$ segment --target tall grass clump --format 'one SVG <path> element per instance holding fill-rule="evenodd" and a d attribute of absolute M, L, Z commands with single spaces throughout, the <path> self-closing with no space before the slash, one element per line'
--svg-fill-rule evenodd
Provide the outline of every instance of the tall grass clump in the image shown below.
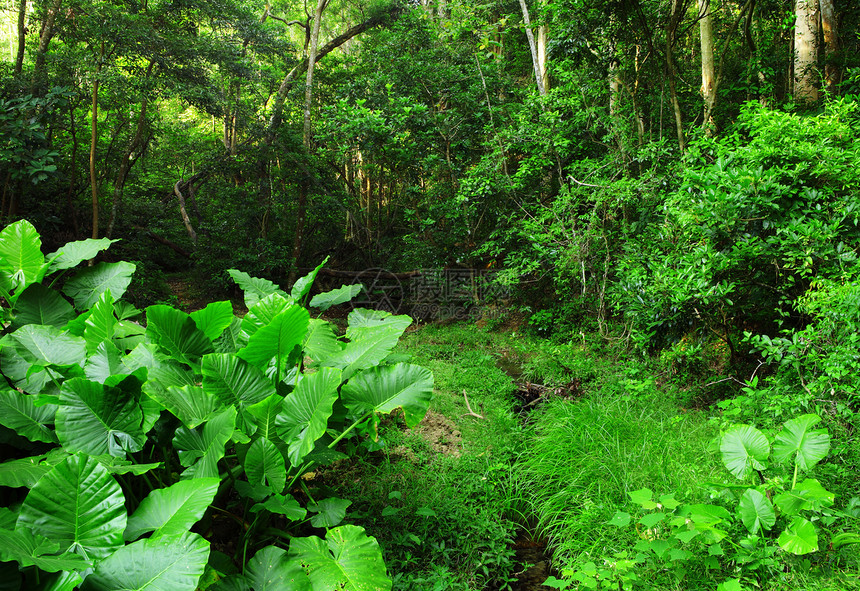
<path fill-rule="evenodd" d="M 671 403 L 654 398 L 640 399 L 595 394 L 575 402 L 554 398 L 536 413 L 529 444 L 518 460 L 520 487 L 536 520 L 538 533 L 547 538 L 557 567 L 568 567 L 589 556 L 595 558 L 632 546 L 636 540 L 635 530 L 608 526 L 608 522 L 615 512 L 629 503 L 628 492 L 647 487 L 660 494 L 672 493 L 691 502 L 707 488 L 701 483 L 723 479 L 720 467 L 707 450 L 717 433 L 704 416 L 694 412 L 680 413 Z"/>

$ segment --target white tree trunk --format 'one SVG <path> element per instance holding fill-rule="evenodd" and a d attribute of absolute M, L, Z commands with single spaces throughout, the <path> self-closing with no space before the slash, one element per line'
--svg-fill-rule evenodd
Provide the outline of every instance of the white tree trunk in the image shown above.
<path fill-rule="evenodd" d="M 538 58 L 538 53 L 533 32 L 532 31 L 528 8 L 526 4 L 525 0 L 519 0 L 522 12 L 525 27 L 525 31 L 529 44 L 533 65 L 537 88 L 541 96 L 546 95 L 546 89 L 544 83 Z"/>
<path fill-rule="evenodd" d="M 795 99 L 801 102 L 816 102 L 818 98 L 817 75 L 818 2 L 814 0 L 796 0 L 795 11 L 796 17 L 794 43 L 795 47 L 794 68 L 794 93 Z"/>
<path fill-rule="evenodd" d="M 713 133 L 714 127 L 713 112 L 716 101 L 716 92 L 714 58 L 714 42 L 710 0 L 698 0 L 700 31 L 701 61 L 702 73 L 702 93 L 704 102 L 703 121 L 703 127 L 709 135 Z"/>

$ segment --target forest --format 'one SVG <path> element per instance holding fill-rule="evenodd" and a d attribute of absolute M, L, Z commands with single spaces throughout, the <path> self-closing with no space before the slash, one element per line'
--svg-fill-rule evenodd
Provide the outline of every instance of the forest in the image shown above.
<path fill-rule="evenodd" d="M 853 0 L 305 0 L 1 0 L 0 49 L 0 591 L 276 591 L 507 591 L 544 589 L 841 591 L 860 588 L 860 9 Z"/>

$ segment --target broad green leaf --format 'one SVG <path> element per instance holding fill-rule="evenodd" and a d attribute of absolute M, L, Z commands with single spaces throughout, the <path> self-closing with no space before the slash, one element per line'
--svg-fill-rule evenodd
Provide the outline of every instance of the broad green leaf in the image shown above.
<path fill-rule="evenodd" d="M 61 366 L 81 364 L 85 360 L 86 346 L 85 340 L 51 326 L 25 325 L 10 335 L 23 347 L 42 365 L 52 365 Z"/>
<path fill-rule="evenodd" d="M 267 546 L 257 552 L 247 565 L 245 576 L 246 581 L 254 591 L 312 591 L 311 583 L 301 564 L 298 560 L 289 558 L 286 551 L 275 546 Z"/>
<path fill-rule="evenodd" d="M 38 233 L 31 223 L 25 220 L 20 220 L 9 225 L 0 232 L 0 273 L 7 277 L 12 286 L 12 290 L 17 290 L 42 280 L 48 268 L 41 250 L 41 240 Z"/>
<path fill-rule="evenodd" d="M 279 436 L 289 447 L 288 455 L 292 466 L 298 466 L 306 455 L 313 450 L 315 441 L 325 433 L 327 422 L 332 413 L 334 403 L 337 399 L 337 389 L 341 381 L 341 371 L 329 368 L 322 368 L 317 372 L 304 375 L 293 392 L 285 398 L 281 412 L 277 418 L 277 431 Z"/>
<path fill-rule="evenodd" d="M 717 587 L 717 591 L 745 591 L 745 588 L 741 584 L 739 579 L 730 579 L 720 583 Z"/>
<path fill-rule="evenodd" d="M 210 303 L 204 308 L 191 313 L 190 315 L 199 329 L 213 342 L 220 337 L 226 328 L 230 326 L 234 319 L 232 304 L 228 301 L 220 301 Z"/>
<path fill-rule="evenodd" d="M 299 306 L 292 306 L 279 314 L 269 323 L 250 336 L 247 346 L 240 350 L 237 355 L 263 371 L 268 367 L 273 358 L 279 367 L 283 366 L 292 350 L 303 341 L 308 329 L 309 319 L 309 314 L 307 310 Z"/>
<path fill-rule="evenodd" d="M 39 591 L 73 591 L 78 588 L 83 581 L 83 578 L 79 572 L 73 571 L 62 571 L 51 576 L 42 578 L 46 581 L 40 586 Z"/>
<path fill-rule="evenodd" d="M 16 329 L 27 324 L 46 325 L 62 328 L 75 317 L 75 312 L 71 304 L 67 301 L 58 292 L 39 283 L 35 283 L 26 288 L 17 299 L 15 305 L 15 313 L 11 328 Z"/>
<path fill-rule="evenodd" d="M 653 513 L 649 513 L 640 518 L 639 523 L 648 528 L 652 528 L 665 519 L 666 514 L 662 512 L 655 512 Z"/>
<path fill-rule="evenodd" d="M 373 328 L 383 326 L 400 330 L 401 335 L 411 324 L 413 319 L 406 315 L 393 315 L 387 311 L 358 308 L 349 313 L 348 322 L 347 338 L 352 339 L 360 337 L 364 329 Z"/>
<path fill-rule="evenodd" d="M 304 353 L 314 361 L 319 362 L 341 351 L 342 347 L 336 336 L 330 323 L 320 319 L 311 319 L 309 325 L 308 332 L 305 338 L 303 349 Z"/>
<path fill-rule="evenodd" d="M 752 470 L 764 470 L 770 451 L 769 443 L 763 433 L 754 427 L 747 425 L 741 425 L 728 430 L 722 437 L 720 447 L 723 462 L 727 469 L 738 478 L 742 480 L 748 478 Z"/>
<path fill-rule="evenodd" d="M 253 335 L 261 328 L 269 324 L 280 314 L 294 305 L 292 301 L 277 294 L 272 294 L 264 298 L 251 307 L 248 312 L 242 319 L 242 331 L 246 339 Z"/>
<path fill-rule="evenodd" d="M 45 572 L 56 572 L 66 570 L 84 570 L 92 566 L 92 562 L 77 554 L 66 552 L 56 555 L 61 545 L 40 535 L 34 535 L 30 530 L 22 529 L 12 531 L 0 529 L 0 562 L 11 561 L 16 562 L 22 567 L 35 566 Z"/>
<path fill-rule="evenodd" d="M 142 413 L 134 395 L 120 388 L 107 386 L 81 378 L 73 378 L 63 383 L 60 392 L 60 402 L 56 415 L 56 428 L 57 434 L 64 447 L 73 452 L 81 451 L 91 455 L 109 454 L 116 457 L 125 457 L 126 452 L 132 453 L 140 450 L 145 440 L 141 429 Z"/>
<path fill-rule="evenodd" d="M 776 521 L 776 514 L 773 507 L 768 499 L 756 489 L 748 488 L 741 497 L 739 505 L 739 513 L 744 524 L 750 534 L 755 535 L 758 533 L 759 529 L 768 530 L 773 527 Z"/>
<path fill-rule="evenodd" d="M 220 478 L 198 478 L 191 480 L 183 480 L 167 488 L 153 490 L 140 504 L 135 512 L 129 517 L 124 536 L 124 540 L 131 541 L 137 539 L 142 534 L 153 531 L 151 538 L 176 535 L 189 531 L 196 522 L 200 520 L 217 493 Z"/>
<path fill-rule="evenodd" d="M 142 464 L 105 454 L 92 457 L 107 469 L 110 474 L 131 474 L 138 476 L 160 467 L 163 463 L 159 462 Z"/>
<path fill-rule="evenodd" d="M 225 455 L 225 446 L 233 434 L 235 426 L 236 412 L 235 408 L 229 407 L 214 415 L 203 427 L 201 432 L 184 427 L 178 429 L 173 440 L 174 447 L 178 452 L 180 463 L 188 468 L 181 475 L 182 480 L 211 477 L 219 477 L 218 462 Z"/>
<path fill-rule="evenodd" d="M 809 430 L 815 425 L 819 423 L 821 419 L 817 415 L 807 414 L 785 422 L 783 430 L 776 435 L 774 446 L 774 459 L 778 462 L 783 463 L 790 460 L 794 461 L 801 470 L 807 471 L 827 455 L 830 445 L 830 437 L 825 429 Z"/>
<path fill-rule="evenodd" d="M 131 281 L 132 276 L 136 268 L 134 264 L 122 261 L 115 263 L 99 263 L 92 267 L 88 267 L 80 271 L 64 285 L 63 292 L 74 300 L 75 306 L 78 310 L 89 310 L 98 300 L 105 291 L 110 290 L 115 299 L 121 299 Z"/>
<path fill-rule="evenodd" d="M 277 294 L 286 298 L 288 297 L 286 293 L 273 283 L 265 279 L 257 278 L 235 269 L 228 269 L 227 272 L 231 277 L 244 292 L 244 297 L 245 305 L 250 309 L 261 300 L 272 294 Z"/>
<path fill-rule="evenodd" d="M 286 469 L 284 457 L 276 446 L 266 438 L 261 437 L 255 440 L 248 449 L 244 462 L 245 474 L 252 485 L 262 484 L 268 487 L 273 493 L 280 494 L 286 485 Z"/>
<path fill-rule="evenodd" d="M 375 539 L 366 535 L 363 528 L 350 525 L 344 525 L 328 531 L 325 541 L 315 536 L 291 539 L 289 556 L 299 559 L 307 570 L 314 589 L 342 589 L 346 591 L 389 591 L 393 585 L 387 575 L 381 552 Z"/>
<path fill-rule="evenodd" d="M 646 510 L 650 510 L 658 507 L 658 503 L 654 502 L 653 497 L 653 490 L 646 488 L 645 488 L 627 493 L 632 502 L 641 506 Z"/>
<path fill-rule="evenodd" d="M 433 374 L 428 369 L 415 365 L 401 363 L 393 366 L 380 366 L 354 375 L 342 388 L 342 400 L 346 407 L 356 415 L 361 415 L 371 410 L 381 413 L 389 413 L 398 408 L 402 408 L 407 426 L 414 427 L 421 421 L 426 413 L 433 395 Z"/>
<path fill-rule="evenodd" d="M 613 526 L 618 527 L 627 527 L 631 520 L 631 515 L 625 512 L 617 511 L 610 520 L 606 523 Z"/>
<path fill-rule="evenodd" d="M 81 591 L 194 591 L 205 569 L 209 554 L 209 543 L 198 534 L 186 532 L 180 535 L 143 539 L 123 547 L 97 565 L 95 570 L 85 581 Z"/>
<path fill-rule="evenodd" d="M 407 316 L 393 316 L 389 314 L 377 322 L 372 320 L 379 317 L 366 314 L 356 316 L 357 310 L 350 314 L 350 319 L 359 318 L 361 323 L 355 326 L 351 324 L 347 331 L 347 337 L 351 339 L 342 350 L 333 354 L 326 358 L 321 360 L 321 365 L 342 368 L 345 380 L 360 370 L 374 367 L 389 355 L 405 329 L 411 321 Z"/>
<path fill-rule="evenodd" d="M 60 544 L 61 553 L 69 550 L 95 561 L 103 559 L 123 545 L 122 535 L 126 525 L 125 501 L 120 487 L 99 462 L 81 454 L 70 457 L 58 464 L 35 484 L 23 502 L 15 529 L 26 529 Z"/>
<path fill-rule="evenodd" d="M 294 284 L 291 289 L 290 297 L 296 301 L 300 301 L 308 294 L 317 275 L 329 259 L 328 255 L 315 269 L 308 274 L 298 279 Z"/>
<path fill-rule="evenodd" d="M 819 510 L 823 507 L 828 507 L 832 505 L 836 495 L 826 490 L 816 479 L 805 479 L 792 490 L 779 494 L 774 498 L 774 502 L 783 514 L 790 515 L 794 515 L 798 513 L 802 510 Z"/>
<path fill-rule="evenodd" d="M 47 258 L 50 262 L 48 273 L 52 273 L 59 270 L 72 268 L 84 261 L 92 259 L 100 252 L 107 249 L 111 244 L 118 241 L 105 238 L 99 239 L 88 239 L 77 241 L 69 242 L 56 251 L 48 255 Z"/>
<path fill-rule="evenodd" d="M 267 498 L 265 502 L 255 504 L 251 509 L 252 512 L 256 513 L 262 510 L 266 510 L 270 512 L 283 515 L 288 519 L 292 521 L 299 521 L 304 520 L 307 514 L 307 510 L 299 504 L 299 503 L 292 495 L 284 495 L 276 494 Z"/>
<path fill-rule="evenodd" d="M 165 350 L 173 359 L 194 367 L 199 365 L 200 358 L 204 355 L 214 351 L 212 343 L 198 327 L 194 321 L 188 314 L 165 305 L 154 305 L 147 308 L 147 334 L 151 340 Z"/>
<path fill-rule="evenodd" d="M 92 308 L 85 322 L 84 338 L 87 344 L 87 352 L 91 353 L 96 350 L 101 343 L 113 339 L 118 322 L 114 314 L 114 302 L 109 288 L 99 298 L 97 302 Z"/>
<path fill-rule="evenodd" d="M 242 321 L 238 318 L 234 317 L 230 325 L 225 329 L 217 340 L 213 344 L 216 353 L 235 353 L 247 343 L 247 337 L 242 330 Z"/>
<path fill-rule="evenodd" d="M 273 395 L 254 405 L 249 406 L 247 410 L 257 428 L 256 433 L 260 436 L 271 440 L 276 437 L 276 424 L 277 416 L 281 411 L 284 398 L 278 395 Z"/>
<path fill-rule="evenodd" d="M 89 380 L 103 384 L 112 376 L 128 375 L 132 372 L 130 368 L 124 364 L 123 356 L 113 343 L 109 341 L 103 341 L 98 344 L 96 349 L 87 359 L 84 368 L 84 374 Z"/>
<path fill-rule="evenodd" d="M 143 367 L 149 369 L 158 367 L 162 365 L 162 360 L 158 352 L 157 345 L 145 343 L 140 343 L 127 355 L 123 358 L 123 364 L 132 372 Z"/>
<path fill-rule="evenodd" d="M 142 386 L 145 394 L 183 422 L 186 427 L 192 429 L 209 419 L 212 415 L 223 407 L 219 400 L 213 395 L 205 391 L 202 387 L 195 385 L 194 374 L 172 363 L 148 370 L 148 381 Z"/>
<path fill-rule="evenodd" d="M 326 528 L 335 526 L 342 522 L 346 515 L 347 508 L 353 503 L 348 500 L 337 498 L 326 498 L 317 503 L 309 503 L 307 508 L 309 512 L 316 513 L 311 519 L 311 524 L 315 527 Z"/>
<path fill-rule="evenodd" d="M 234 355 L 226 354 L 209 354 L 204 356 L 202 362 L 203 388 L 209 393 L 217 397 L 223 404 L 243 407 L 257 403 L 275 394 L 275 386 L 261 371 L 244 360 Z"/>
<path fill-rule="evenodd" d="M 0 384 L 0 424 L 15 431 L 19 435 L 33 441 L 39 441 L 49 443 L 57 443 L 57 437 L 52 429 L 47 426 L 53 424 L 57 406 L 50 404 L 36 406 L 34 396 L 23 394 L 9 388 L 4 384 Z"/>
<path fill-rule="evenodd" d="M 816 529 L 813 523 L 797 515 L 787 529 L 783 531 L 778 540 L 779 546 L 787 552 L 797 555 L 801 555 L 813 552 L 818 550 L 818 542 Z"/>
<path fill-rule="evenodd" d="M 722 522 L 731 520 L 732 517 L 728 510 L 720 506 L 707 504 L 690 504 L 683 507 L 683 513 L 694 523 L 696 527 L 701 528 L 712 526 Z"/>
<path fill-rule="evenodd" d="M 62 378 L 60 374 L 51 369 L 45 369 L 36 357 L 9 335 L 6 336 L 6 341 L 0 349 L 0 366 L 5 377 L 11 380 L 15 387 L 32 394 L 38 394 L 51 380 L 52 376 Z"/>
<path fill-rule="evenodd" d="M 353 285 L 345 285 L 339 288 L 323 293 L 318 294 L 312 298 L 309 305 L 312 307 L 317 308 L 323 311 L 327 310 L 331 307 L 337 305 L 350 301 L 362 291 L 363 287 L 361 284 L 355 284 Z"/>
<path fill-rule="evenodd" d="M 15 488 L 19 488 L 23 487 L 32 488 L 39 479 L 51 470 L 51 466 L 41 463 L 45 456 L 41 455 L 28 458 L 24 458 L 0 463 L 0 486 Z"/>

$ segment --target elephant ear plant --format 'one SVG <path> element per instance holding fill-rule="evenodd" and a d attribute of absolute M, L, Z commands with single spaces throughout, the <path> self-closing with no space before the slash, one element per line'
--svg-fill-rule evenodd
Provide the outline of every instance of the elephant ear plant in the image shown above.
<path fill-rule="evenodd" d="M 391 589 L 378 544 L 359 527 L 342 523 L 350 501 L 313 493 L 301 478 L 312 469 L 345 457 L 343 440 L 377 433 L 378 415 L 399 410 L 410 428 L 422 419 L 433 395 L 433 375 L 424 367 L 386 361 L 411 319 L 377 311 L 354 309 L 344 338 L 303 306 L 319 267 L 286 292 L 270 282 L 234 270 L 229 273 L 244 290 L 249 313 L 237 319 L 229 302 L 216 302 L 190 315 L 163 304 L 147 308 L 144 322 L 134 322 L 141 313 L 121 300 L 135 269 L 130 263 L 99 263 L 67 276 L 71 270 L 109 246 L 110 239 L 73 242 L 45 258 L 38 233 L 27 221 L 19 221 L 0 231 L 0 295 L 4 300 L 0 346 L 0 443 L 5 461 L 0 466 L 0 536 L 0 585 L 3 589 L 86 590 L 270 590 Z M 309 306 L 321 310 L 356 296 L 356 288 L 349 286 L 311 298 Z M 325 530 L 324 538 L 300 535 L 306 525 Z M 215 536 L 215 524 L 234 523 L 229 535 Z"/>

